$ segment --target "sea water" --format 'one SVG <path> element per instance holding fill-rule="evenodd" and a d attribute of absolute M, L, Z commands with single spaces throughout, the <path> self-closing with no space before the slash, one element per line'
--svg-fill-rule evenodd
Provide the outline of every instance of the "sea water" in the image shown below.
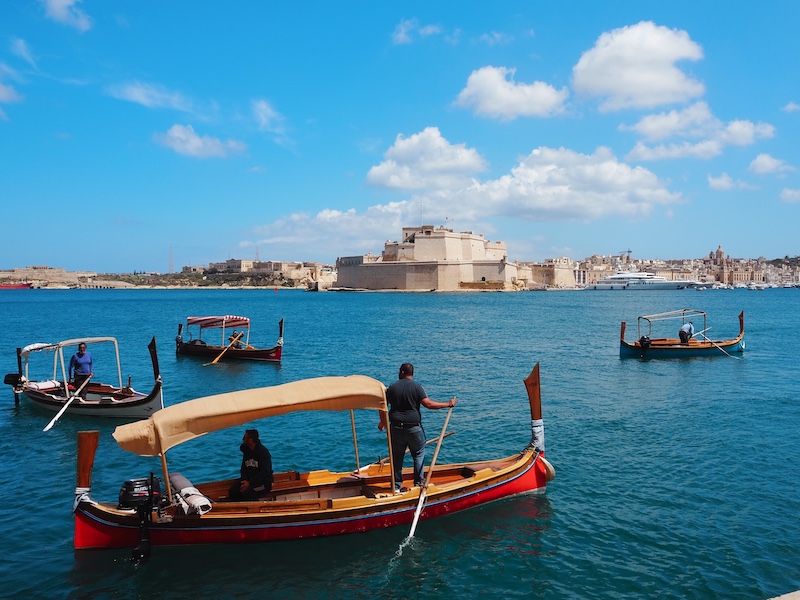
<path fill-rule="evenodd" d="M 268 290 L 29 290 L 0 292 L 0 374 L 16 372 L 16 347 L 82 336 L 113 336 L 119 339 L 124 380 L 130 375 L 135 389 L 148 390 L 153 382 L 147 343 L 156 336 L 166 405 L 226 391 L 273 385 L 315 376 L 365 374 L 390 384 L 402 362 L 410 361 L 431 399 L 459 398 L 437 461 L 442 463 L 507 456 L 522 450 L 530 438 L 530 418 L 523 380 L 539 362 L 548 458 L 558 473 L 543 495 L 518 497 L 419 524 L 414 539 L 398 553 L 409 531 L 404 527 L 334 538 L 259 545 L 154 548 L 149 562 L 134 567 L 128 550 L 74 552 L 72 546 L 76 432 L 99 428 L 101 436 L 92 483 L 94 498 L 114 501 L 124 480 L 161 472 L 158 459 L 137 457 L 118 448 L 110 435 L 119 421 L 65 416 L 47 434 L 41 431 L 53 416 L 22 398 L 17 407 L 10 387 L 0 388 L 0 489 L 4 558 L 0 563 L 0 596 L 35 598 L 300 598 L 447 598 L 489 596 L 532 598 L 765 598 L 800 589 L 800 401 L 800 290 L 504 293 L 316 293 Z M 708 312 L 711 338 L 733 337 L 738 331 L 738 313 L 745 311 L 747 349 L 742 356 L 669 360 L 619 359 L 619 322 L 628 321 L 628 339 L 634 339 L 636 316 L 688 307 Z M 355 469 L 349 418 L 347 414 L 298 414 L 257 422 L 277 469 Z M 239 314 L 252 318 L 252 345 L 271 346 L 277 340 L 279 318 L 286 318 L 284 356 L 281 364 L 217 363 L 174 355 L 176 328 L 188 315 Z M 168 452 L 169 467 L 196 481 L 236 476 L 239 467 L 241 430 L 212 433 Z M 361 464 L 386 456 L 385 444 L 372 415 L 357 420 Z M 423 422 L 430 438 L 440 433 L 446 411 L 424 411 Z"/>

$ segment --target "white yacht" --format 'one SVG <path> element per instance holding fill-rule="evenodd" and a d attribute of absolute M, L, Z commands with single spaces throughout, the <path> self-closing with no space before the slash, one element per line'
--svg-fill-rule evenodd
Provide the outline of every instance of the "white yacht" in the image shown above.
<path fill-rule="evenodd" d="M 698 282 L 686 280 L 669 280 L 662 276 L 658 276 L 648 272 L 640 271 L 628 271 L 620 270 L 615 274 L 586 285 L 585 290 L 672 290 L 690 288 L 696 286 Z"/>

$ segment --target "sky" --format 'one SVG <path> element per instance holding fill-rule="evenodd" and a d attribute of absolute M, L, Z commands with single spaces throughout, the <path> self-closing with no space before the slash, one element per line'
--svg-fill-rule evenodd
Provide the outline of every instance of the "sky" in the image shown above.
<path fill-rule="evenodd" d="M 0 4 L 0 269 L 38 265 L 104 273 L 165 272 L 234 258 L 334 263 L 337 257 L 381 253 L 386 241 L 400 239 L 402 227 L 430 224 L 506 242 L 510 261 L 630 253 L 634 259 L 702 258 L 721 246 L 732 258 L 777 258 L 800 255 L 800 80 L 798 76 L 800 4 L 794 0 L 755 2 L 528 1 L 480 2 L 330 2 L 79 0 L 6 0 Z"/>

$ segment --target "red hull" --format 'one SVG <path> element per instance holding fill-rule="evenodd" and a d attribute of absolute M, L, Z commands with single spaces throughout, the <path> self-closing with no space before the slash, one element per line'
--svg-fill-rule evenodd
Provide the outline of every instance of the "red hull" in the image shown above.
<path fill-rule="evenodd" d="M 357 533 L 412 523 L 418 498 L 412 498 L 377 508 L 374 514 L 327 515 L 322 511 L 310 516 L 310 520 L 304 521 L 275 516 L 240 519 L 251 523 L 231 524 L 231 515 L 214 516 L 213 512 L 201 517 L 185 518 L 180 522 L 150 524 L 149 531 L 151 545 L 171 545 L 268 542 L 294 540 Z M 507 497 L 546 490 L 547 470 L 543 461 L 533 458 L 520 472 L 510 478 L 495 482 L 485 482 L 480 486 L 467 487 L 460 493 L 447 492 L 445 497 L 437 498 L 435 491 L 429 496 L 420 519 L 429 519 L 461 511 Z M 98 510 L 90 502 L 80 501 L 75 512 L 75 549 L 106 548 L 133 548 L 139 540 L 138 520 L 135 515 L 113 521 L 102 516 L 102 507 Z"/>
<path fill-rule="evenodd" d="M 17 283 L 15 284 L 0 284 L 0 290 L 7 289 L 29 289 L 32 287 L 32 283 Z"/>
<path fill-rule="evenodd" d="M 265 349 L 241 348 L 243 349 L 230 348 L 222 355 L 221 360 L 246 360 L 276 362 L 281 361 L 282 355 L 282 346 L 279 345 L 273 348 Z M 220 355 L 225 348 L 224 346 L 214 346 L 186 343 L 179 343 L 176 348 L 177 355 L 196 356 L 206 358 L 215 358 Z"/>

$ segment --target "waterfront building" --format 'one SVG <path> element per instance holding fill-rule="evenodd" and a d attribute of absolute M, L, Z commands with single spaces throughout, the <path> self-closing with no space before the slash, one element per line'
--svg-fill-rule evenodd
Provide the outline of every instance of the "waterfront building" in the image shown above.
<path fill-rule="evenodd" d="M 358 256 L 338 257 L 336 263 L 337 279 L 335 284 L 336 288 L 375 290 L 424 290 L 447 291 L 470 290 L 503 290 L 526 289 L 531 280 L 531 269 L 523 264 L 508 261 L 505 242 L 493 242 L 471 232 L 457 232 L 443 227 L 435 228 L 431 225 L 422 225 L 418 227 L 403 227 L 401 241 L 387 241 L 380 256 L 370 253 Z"/>

